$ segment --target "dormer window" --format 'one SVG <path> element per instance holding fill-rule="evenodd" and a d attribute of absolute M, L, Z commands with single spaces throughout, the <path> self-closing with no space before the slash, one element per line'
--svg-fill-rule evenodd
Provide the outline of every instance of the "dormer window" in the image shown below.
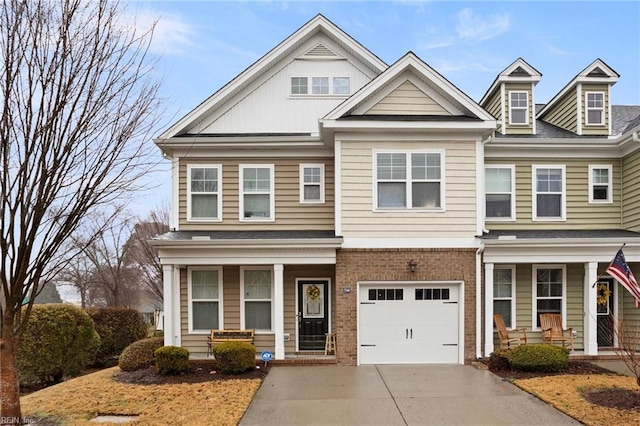
<path fill-rule="evenodd" d="M 350 95 L 350 77 L 312 76 L 314 77 L 291 77 L 291 95 L 309 95 L 316 96 L 339 95 Z"/>
<path fill-rule="evenodd" d="M 510 124 L 521 125 L 528 125 L 528 96 L 527 92 L 509 92 L 509 106 L 510 104 L 509 113 L 509 120 Z"/>
<path fill-rule="evenodd" d="M 587 92 L 586 95 L 586 125 L 604 125 L 604 93 L 600 92 L 591 93 Z"/>

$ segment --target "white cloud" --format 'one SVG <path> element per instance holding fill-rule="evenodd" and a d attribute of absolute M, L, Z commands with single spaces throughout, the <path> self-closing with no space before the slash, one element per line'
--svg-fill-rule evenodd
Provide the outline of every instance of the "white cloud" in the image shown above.
<path fill-rule="evenodd" d="M 178 55 L 183 53 L 193 46 L 196 35 L 196 31 L 182 16 L 165 12 L 162 13 L 152 9 L 144 7 L 132 7 L 125 9 L 126 13 L 123 17 L 123 24 L 131 28 L 135 28 L 137 32 L 141 33 L 150 29 L 155 25 L 151 42 L 150 49 L 152 53 L 164 55 Z"/>
<path fill-rule="evenodd" d="M 507 31 L 511 25 L 509 16 L 505 13 L 486 16 L 477 15 L 470 8 L 465 8 L 457 14 L 457 22 L 455 27 L 459 40 L 475 43 L 496 37 Z"/>

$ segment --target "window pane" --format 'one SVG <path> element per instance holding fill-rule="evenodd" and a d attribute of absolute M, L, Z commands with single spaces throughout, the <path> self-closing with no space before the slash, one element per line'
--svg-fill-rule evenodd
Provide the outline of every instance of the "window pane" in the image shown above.
<path fill-rule="evenodd" d="M 192 299 L 218 299 L 218 272 L 214 270 L 195 270 L 191 272 Z"/>
<path fill-rule="evenodd" d="M 218 170 L 214 168 L 191 168 L 191 192 L 217 192 L 218 188 Z"/>
<path fill-rule="evenodd" d="M 319 167 L 306 167 L 308 168 L 304 168 L 304 183 L 320 183 L 321 177 L 321 171 Z"/>
<path fill-rule="evenodd" d="M 384 180 L 406 180 L 406 154 L 378 154 L 377 159 L 377 178 Z"/>
<path fill-rule="evenodd" d="M 294 94 L 307 94 L 308 90 L 307 77 L 292 77 L 291 80 L 291 93 Z"/>
<path fill-rule="evenodd" d="M 562 169 L 536 169 L 537 186 L 536 187 L 538 192 L 562 192 Z"/>
<path fill-rule="evenodd" d="M 249 329 L 271 330 L 271 302 L 267 301 L 262 302 L 245 302 L 245 327 Z"/>
<path fill-rule="evenodd" d="M 313 77 L 312 80 L 312 94 L 328 94 L 329 92 L 329 81 L 328 77 Z"/>
<path fill-rule="evenodd" d="M 320 194 L 320 186 L 318 185 L 305 185 L 304 188 L 304 200 L 319 200 L 321 199 Z"/>
<path fill-rule="evenodd" d="M 494 300 L 494 314 L 500 314 L 503 316 L 505 323 L 507 327 L 512 327 L 511 312 L 511 300 Z"/>
<path fill-rule="evenodd" d="M 270 191 L 270 168 L 243 168 L 243 188 L 245 192 L 266 192 Z"/>
<path fill-rule="evenodd" d="M 593 199 L 596 200 L 607 200 L 608 198 L 608 186 L 594 186 L 593 189 Z"/>
<path fill-rule="evenodd" d="M 209 218 L 218 216 L 217 207 L 218 209 L 217 195 L 213 194 L 212 195 L 198 194 L 192 194 L 191 215 L 195 218 Z"/>
<path fill-rule="evenodd" d="M 603 122 L 602 117 L 603 110 L 588 110 L 587 118 L 587 122 L 590 124 L 599 124 Z"/>
<path fill-rule="evenodd" d="M 486 194 L 486 213 L 487 217 L 499 218 L 500 217 L 511 217 L 511 195 L 507 194 Z"/>
<path fill-rule="evenodd" d="M 257 217 L 266 218 L 270 217 L 270 194 L 244 194 L 244 217 L 246 218 Z"/>
<path fill-rule="evenodd" d="M 412 208 L 440 208 L 440 182 L 414 182 L 412 185 Z"/>
<path fill-rule="evenodd" d="M 217 329 L 219 328 L 218 321 L 218 302 L 193 302 L 192 305 L 193 311 L 192 309 L 193 330 L 204 330 Z"/>
<path fill-rule="evenodd" d="M 561 202 L 562 196 L 559 194 L 538 194 L 537 197 L 537 213 L 536 211 L 538 217 L 561 217 Z"/>
<path fill-rule="evenodd" d="M 561 314 L 561 299 L 545 299 L 537 301 L 537 316 L 536 320 L 537 324 L 537 327 L 540 327 L 540 320 L 539 315 L 545 313 L 554 313 Z"/>
<path fill-rule="evenodd" d="M 244 285 L 245 299 L 271 299 L 271 270 L 246 270 L 244 273 Z"/>
<path fill-rule="evenodd" d="M 406 184 L 403 182 L 378 182 L 378 207 L 406 207 Z"/>
<path fill-rule="evenodd" d="M 526 118 L 527 110 L 525 109 L 513 109 L 511 112 L 511 122 L 514 123 L 527 123 Z"/>
<path fill-rule="evenodd" d="M 441 161 L 440 154 L 427 154 L 427 179 L 441 179 Z"/>
<path fill-rule="evenodd" d="M 333 80 L 333 93 L 336 94 L 349 94 L 350 92 L 350 81 L 349 77 L 334 77 Z"/>
<path fill-rule="evenodd" d="M 511 170 L 506 168 L 487 168 L 485 172 L 486 182 L 486 192 L 491 193 L 499 192 L 506 193 L 511 192 Z"/>
<path fill-rule="evenodd" d="M 609 173 L 608 169 L 593 169 L 593 182 L 596 183 L 600 183 L 604 184 L 605 183 L 609 184 Z"/>

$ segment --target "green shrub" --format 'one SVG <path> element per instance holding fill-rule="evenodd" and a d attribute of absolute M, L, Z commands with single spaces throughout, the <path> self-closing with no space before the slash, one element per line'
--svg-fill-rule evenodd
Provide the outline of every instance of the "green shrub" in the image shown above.
<path fill-rule="evenodd" d="M 488 362 L 488 366 L 489 370 L 494 371 L 505 371 L 511 370 L 511 367 L 508 356 L 512 349 L 506 349 L 497 351 L 491 353 Z"/>
<path fill-rule="evenodd" d="M 118 357 L 127 346 L 134 342 L 147 337 L 147 326 L 143 319 L 142 315 L 137 311 L 132 309 L 118 308 L 93 308 L 86 310 L 93 320 L 97 331 L 101 339 L 101 344 L 94 364 L 101 366 L 110 366 L 116 364 Z"/>
<path fill-rule="evenodd" d="M 224 374 L 240 374 L 248 370 L 255 368 L 256 362 L 256 349 L 254 345 L 244 342 L 225 342 L 213 347 L 212 351 L 216 361 L 218 371 Z"/>
<path fill-rule="evenodd" d="M 164 339 L 160 337 L 154 337 L 140 340 L 133 343 L 126 348 L 119 357 L 119 362 L 118 364 L 121 370 L 126 371 L 134 371 L 152 367 L 155 362 L 155 352 L 158 348 L 162 347 L 164 343 Z"/>
<path fill-rule="evenodd" d="M 512 369 L 519 371 L 554 372 L 562 371 L 568 368 L 569 349 L 545 344 L 540 345 L 521 345 L 507 353 L 507 356 L 511 365 Z"/>
<path fill-rule="evenodd" d="M 46 305 L 34 305 L 24 331 L 21 336 L 17 354 L 17 365 L 20 384 L 24 386 L 37 387 L 46 386 L 60 382 L 64 376 L 76 376 L 95 359 L 100 343 L 100 338 L 89 315 L 81 309 L 69 304 L 48 304 Z"/>
<path fill-rule="evenodd" d="M 189 351 L 185 348 L 173 346 L 165 346 L 158 348 L 155 352 L 155 361 L 158 372 L 162 375 L 176 375 L 189 371 Z"/>

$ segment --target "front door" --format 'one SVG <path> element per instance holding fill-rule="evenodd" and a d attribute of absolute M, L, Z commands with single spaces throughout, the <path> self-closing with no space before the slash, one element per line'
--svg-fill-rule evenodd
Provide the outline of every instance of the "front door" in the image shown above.
<path fill-rule="evenodd" d="M 597 341 L 598 347 L 613 347 L 615 330 L 614 329 L 613 315 L 614 303 L 614 279 L 606 278 L 598 281 L 597 284 L 597 293 L 599 302 L 607 302 L 605 303 L 598 303 L 597 308 L 597 325 L 598 329 L 597 336 Z"/>
<path fill-rule="evenodd" d="M 325 335 L 328 331 L 329 305 L 329 284 L 328 280 L 298 280 L 298 349 L 302 351 L 307 350 L 319 351 L 325 349 Z"/>

